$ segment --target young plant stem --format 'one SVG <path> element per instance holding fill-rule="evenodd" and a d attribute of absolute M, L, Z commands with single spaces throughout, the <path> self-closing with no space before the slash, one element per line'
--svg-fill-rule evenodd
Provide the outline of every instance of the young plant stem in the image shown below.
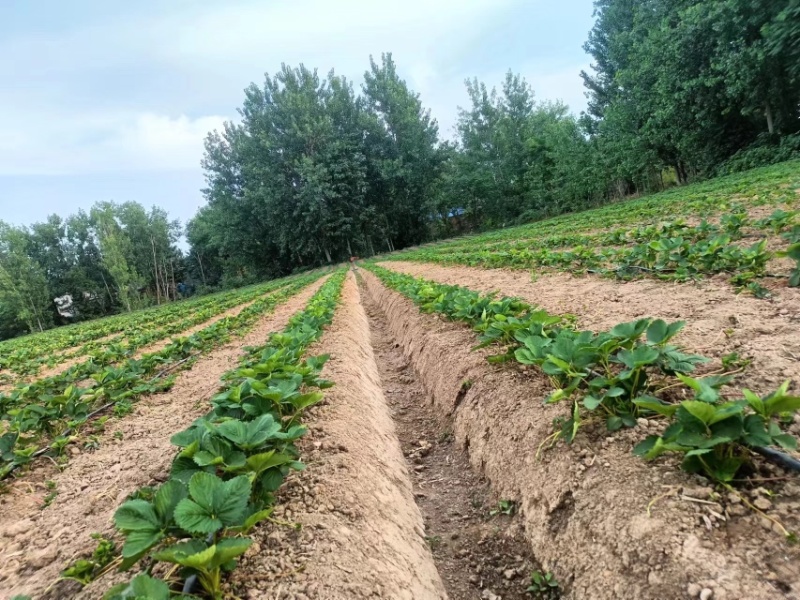
<path fill-rule="evenodd" d="M 775 518 L 768 515 L 756 507 L 746 498 L 736 490 L 730 484 L 722 482 L 721 484 L 724 488 L 737 497 L 750 509 L 762 517 L 770 521 L 777 526 L 783 535 L 788 538 L 792 537 L 792 535 L 783 525 L 780 521 Z"/>

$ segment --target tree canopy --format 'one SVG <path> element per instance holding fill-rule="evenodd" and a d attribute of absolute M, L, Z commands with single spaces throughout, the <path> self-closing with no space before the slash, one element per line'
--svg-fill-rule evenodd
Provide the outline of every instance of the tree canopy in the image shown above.
<path fill-rule="evenodd" d="M 174 280 L 184 276 L 182 255 L 176 244 L 182 228 L 178 222 L 169 220 L 165 211 L 154 206 L 149 212 L 136 202 L 121 203 L 101 202 L 94 205 L 88 213 L 81 211 L 64 219 L 56 215 L 49 216 L 45 222 L 25 227 L 16 227 L 0 222 L 0 338 L 43 329 L 68 321 L 59 316 L 54 299 L 68 294 L 72 297 L 79 320 L 101 316 L 122 310 L 129 310 L 175 298 Z"/>

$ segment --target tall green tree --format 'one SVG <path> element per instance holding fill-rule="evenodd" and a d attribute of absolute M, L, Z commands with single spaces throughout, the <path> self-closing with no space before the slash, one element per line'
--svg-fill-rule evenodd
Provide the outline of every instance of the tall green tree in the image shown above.
<path fill-rule="evenodd" d="M 5 329 L 12 331 L 19 328 L 19 324 L 24 324 L 30 332 L 44 329 L 52 325 L 51 301 L 44 270 L 31 256 L 30 239 L 27 231 L 22 228 L 13 227 L 0 220 L 0 304 L 4 306 L 5 315 L 17 321 L 17 325 L 11 324 L 6 325 Z"/>

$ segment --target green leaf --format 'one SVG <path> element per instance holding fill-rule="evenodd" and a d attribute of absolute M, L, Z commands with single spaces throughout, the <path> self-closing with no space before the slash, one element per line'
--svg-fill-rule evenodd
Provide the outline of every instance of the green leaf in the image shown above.
<path fill-rule="evenodd" d="M 653 347 L 642 345 L 637 347 L 630 351 L 623 348 L 618 354 L 619 360 L 629 369 L 634 369 L 652 364 L 659 358 L 659 351 Z"/>
<path fill-rule="evenodd" d="M 663 341 L 666 337 L 668 327 L 666 322 L 661 319 L 655 319 L 647 329 L 646 336 L 647 339 L 650 343 L 657 344 Z"/>
<path fill-rule="evenodd" d="M 650 322 L 649 319 L 641 319 L 634 322 L 622 323 L 615 326 L 608 332 L 613 336 L 618 338 L 631 339 L 638 338 L 645 330 Z"/>
<path fill-rule="evenodd" d="M 126 534 L 122 552 L 122 557 L 131 559 L 135 562 L 148 551 L 162 540 L 165 536 L 161 530 L 152 530 L 150 531 L 133 531 Z"/>
<path fill-rule="evenodd" d="M 755 394 L 748 389 L 743 389 L 742 392 L 744 396 L 748 403 L 755 412 L 760 415 L 764 416 L 768 416 L 765 410 L 764 402 Z"/>
<path fill-rule="evenodd" d="M 245 476 L 238 476 L 224 483 L 224 489 L 216 499 L 215 505 L 216 511 L 219 517 L 226 526 L 231 526 L 239 524 L 244 517 L 251 490 L 251 484 L 249 479 Z"/>
<path fill-rule="evenodd" d="M 765 399 L 764 402 L 765 411 L 767 415 L 771 416 L 783 413 L 793 413 L 800 410 L 800 396 L 781 395 L 783 394 Z"/>
<path fill-rule="evenodd" d="M 248 470 L 253 472 L 257 475 L 268 469 L 282 465 L 293 461 L 294 459 L 288 455 L 278 453 L 274 450 L 267 452 L 254 455 L 247 458 L 246 463 Z"/>
<path fill-rule="evenodd" d="M 192 499 L 202 507 L 213 508 L 215 496 L 222 490 L 223 485 L 223 481 L 211 473 L 200 472 L 193 475 L 189 483 L 189 493 Z"/>
<path fill-rule="evenodd" d="M 585 408 L 589 410 L 593 410 L 597 408 L 602 402 L 602 400 L 591 395 L 587 395 L 582 402 Z"/>
<path fill-rule="evenodd" d="M 709 448 L 704 448 L 706 449 L 694 449 L 689 451 L 684 455 L 687 457 L 698 456 L 706 454 L 713 452 L 713 449 Z"/>
<path fill-rule="evenodd" d="M 150 503 L 144 500 L 135 499 L 127 501 L 116 510 L 114 517 L 114 521 L 117 528 L 123 531 L 152 531 L 160 528 L 161 523 L 154 506 Z"/>
<path fill-rule="evenodd" d="M 159 552 L 154 554 L 155 560 L 177 564 L 184 566 L 191 566 L 186 562 L 190 562 L 193 568 L 203 568 L 209 564 L 214 554 L 214 546 L 209 546 L 204 542 L 200 540 L 189 540 L 165 548 Z"/>
<path fill-rule="evenodd" d="M 216 546 L 216 550 L 214 558 L 214 562 L 220 566 L 245 553 L 252 543 L 252 540 L 248 538 L 237 537 L 235 538 L 226 538 L 218 542 Z"/>
<path fill-rule="evenodd" d="M 764 418 L 760 414 L 745 416 L 743 428 L 744 429 L 743 438 L 744 443 L 752 447 L 765 447 L 771 444 L 772 438 L 766 430 Z"/>
<path fill-rule="evenodd" d="M 633 402 L 636 406 L 665 416 L 672 417 L 678 408 L 678 404 L 668 404 L 655 397 L 645 396 L 634 399 Z"/>
<path fill-rule="evenodd" d="M 216 532 L 223 527 L 222 521 L 214 512 L 211 508 L 197 503 L 189 499 L 183 499 L 177 506 L 175 510 L 175 518 L 176 522 L 181 528 L 190 533 L 203 533 L 207 534 Z"/>
<path fill-rule="evenodd" d="M 708 404 L 700 401 L 684 401 L 679 405 L 697 419 L 707 425 L 711 423 L 716 413 L 714 406 Z"/>
<path fill-rule="evenodd" d="M 772 438 L 773 442 L 778 445 L 785 449 L 790 450 L 796 450 L 798 446 L 797 441 L 794 437 L 788 434 L 781 434 L 773 435 Z"/>
<path fill-rule="evenodd" d="M 151 577 L 145 574 L 141 574 L 134 577 L 129 583 L 122 583 L 114 586 L 107 591 L 103 597 L 103 600 L 169 600 L 170 596 L 170 591 L 168 585 L 163 581 Z"/>
<path fill-rule="evenodd" d="M 227 421 L 216 427 L 218 432 L 241 448 L 247 450 L 253 449 L 259 446 L 272 436 L 280 431 L 281 427 L 280 423 L 275 421 L 274 417 L 269 414 L 264 414 L 249 422 L 244 422 L 237 420 Z"/>

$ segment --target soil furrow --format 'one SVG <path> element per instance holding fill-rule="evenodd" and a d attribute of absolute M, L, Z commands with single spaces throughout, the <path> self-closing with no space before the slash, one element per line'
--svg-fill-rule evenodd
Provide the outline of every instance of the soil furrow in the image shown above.
<path fill-rule="evenodd" d="M 0 495 L 0 588 L 4 595 L 27 594 L 37 599 L 73 597 L 77 592 L 77 584 L 62 581 L 45 592 L 62 570 L 76 559 L 91 552 L 95 543 L 89 536 L 95 532 L 106 534 L 113 532 L 112 515 L 128 495 L 143 485 L 154 485 L 166 478 L 174 452 L 168 439 L 208 410 L 207 400 L 218 390 L 220 376 L 238 363 L 244 347 L 264 343 L 269 333 L 284 328 L 292 315 L 302 308 L 328 277 L 323 277 L 261 318 L 249 333 L 199 358 L 190 370 L 180 373 L 170 391 L 140 399 L 132 416 L 108 421 L 98 449 L 92 452 L 75 448 L 74 455 L 63 471 L 40 468 L 24 479 L 14 482 L 7 493 Z M 49 477 L 57 494 L 48 507 L 42 508 L 43 501 L 49 490 L 45 482 Z M 109 584 L 104 578 L 91 587 L 97 593 L 87 593 L 87 597 L 100 597 Z"/>
<path fill-rule="evenodd" d="M 369 318 L 372 343 L 383 387 L 411 473 L 415 498 L 423 516 L 427 540 L 450 600 L 468 600 L 501 597 L 505 600 L 532 598 L 525 591 L 534 565 L 521 522 L 514 514 L 515 505 L 504 505 L 508 515 L 498 511 L 500 499 L 493 494 L 487 481 L 470 468 L 468 454 L 453 441 L 451 420 L 445 418 L 428 402 L 421 381 L 393 337 L 384 315 L 365 293 L 363 297 Z"/>
<path fill-rule="evenodd" d="M 301 441 L 301 455 L 307 463 L 307 470 L 291 476 L 279 493 L 275 516 L 302 525 L 299 530 L 269 523 L 253 532 L 256 541 L 233 574 L 232 588 L 242 598 L 347 600 L 371 597 L 414 600 L 445 599 L 445 593 L 424 538 L 422 519 L 413 499 L 409 476 L 382 391 L 369 336 L 369 326 L 352 273 L 344 283 L 342 302 L 329 329 L 308 354 L 328 353 L 331 357 L 321 374 L 336 384 L 326 392 L 326 401 L 308 411 L 309 434 Z"/>
<path fill-rule="evenodd" d="M 543 567 L 554 572 L 569 598 L 667 600 L 701 595 L 716 600 L 797 598 L 800 591 L 800 552 L 771 530 L 771 523 L 727 499 L 717 497 L 704 480 L 684 474 L 672 458 L 649 464 L 629 453 L 640 431 L 606 433 L 605 427 L 586 424 L 572 446 L 560 444 L 536 457 L 537 448 L 553 430 L 553 419 L 565 415 L 568 406 L 541 404 L 551 389 L 549 382 L 535 372 L 494 366 L 486 363 L 487 350 L 471 352 L 476 336 L 467 328 L 420 312 L 409 300 L 381 285 L 372 274 L 363 273 L 368 292 L 385 313 L 389 327 L 442 415 L 452 418 L 455 440 L 468 450 L 472 465 L 489 479 L 500 497 L 517 501 L 533 553 Z M 769 513 L 781 519 L 790 530 L 797 530 L 796 495 L 785 485 L 786 495 L 771 497 Z M 645 421 L 641 427 L 658 426 Z"/>
<path fill-rule="evenodd" d="M 769 300 L 736 293 L 727 282 L 712 279 L 694 283 L 681 284 L 642 280 L 624 283 L 593 277 L 576 277 L 566 274 L 547 274 L 532 282 L 529 273 L 496 269 L 489 270 L 469 267 L 452 267 L 423 263 L 391 261 L 380 263 L 385 268 L 447 284 L 461 285 L 480 292 L 500 291 L 503 295 L 519 297 L 552 313 L 577 315 L 579 327 L 597 331 L 608 329 L 619 323 L 645 317 L 663 318 L 668 321 L 685 320 L 688 324 L 675 340 L 690 351 L 717 358 L 733 352 L 753 361 L 740 380 L 759 394 L 770 392 L 788 378 L 796 390 L 800 383 L 800 289 L 783 288 L 777 298 Z"/>

